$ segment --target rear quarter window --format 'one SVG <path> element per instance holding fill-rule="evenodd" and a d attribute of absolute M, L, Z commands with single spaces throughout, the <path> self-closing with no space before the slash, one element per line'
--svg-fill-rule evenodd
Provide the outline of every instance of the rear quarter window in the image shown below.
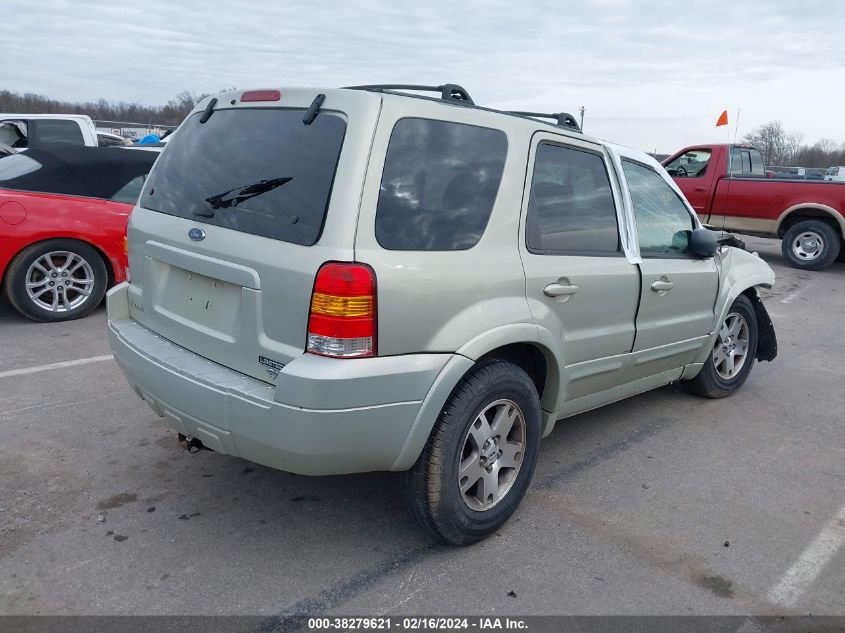
<path fill-rule="evenodd" d="M 487 225 L 501 182 L 507 150 L 507 138 L 503 131 L 457 123 L 416 118 L 406 118 L 397 122 L 392 132 L 387 151 L 377 206 L 375 229 L 377 241 L 386 250 L 448 251 L 469 249 L 478 243 Z"/>
<path fill-rule="evenodd" d="M 9 187 L 9 182 L 32 173 L 42 168 L 42 164 L 24 153 L 19 153 L 0 158 L 0 187 Z"/>

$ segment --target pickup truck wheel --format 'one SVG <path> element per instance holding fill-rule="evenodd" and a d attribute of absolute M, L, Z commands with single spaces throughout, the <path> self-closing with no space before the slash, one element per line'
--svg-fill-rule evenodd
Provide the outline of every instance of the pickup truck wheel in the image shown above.
<path fill-rule="evenodd" d="M 84 243 L 68 239 L 53 239 L 31 245 L 20 252 L 9 265 L 6 275 L 6 295 L 13 307 L 24 316 L 37 321 L 48 322 L 64 321 L 79 318 L 88 314 L 98 306 L 104 296 L 108 282 L 108 274 L 105 264 L 97 251 Z"/>
<path fill-rule="evenodd" d="M 466 545 L 483 539 L 505 523 L 518 506 L 528 487 L 536 464 L 540 437 L 540 406 L 538 394 L 530 377 L 520 368 L 510 362 L 495 360 L 477 367 L 461 380 L 446 403 L 416 464 L 402 475 L 403 496 L 411 515 L 425 529 L 441 541 L 457 545 Z"/>
<path fill-rule="evenodd" d="M 788 229 L 782 238 L 782 250 L 784 257 L 790 265 L 796 268 L 807 270 L 819 270 L 826 267 L 835 261 L 839 254 L 842 240 L 835 229 L 825 222 L 818 220 L 806 220 L 797 223 Z"/>
<path fill-rule="evenodd" d="M 747 297 L 740 295 L 733 303 L 718 331 L 711 353 L 697 376 L 686 383 L 689 390 L 698 395 L 710 398 L 722 398 L 730 395 L 742 386 L 751 371 L 757 353 L 758 335 L 758 325 L 754 308 Z"/>

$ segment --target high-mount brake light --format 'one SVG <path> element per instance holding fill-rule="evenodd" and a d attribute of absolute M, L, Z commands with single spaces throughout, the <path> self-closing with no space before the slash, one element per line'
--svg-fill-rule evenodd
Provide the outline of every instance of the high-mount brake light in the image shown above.
<path fill-rule="evenodd" d="M 315 281 L 311 301 L 307 338 L 307 352 L 337 358 L 355 358 L 376 356 L 376 280 L 374 271 L 367 265 L 354 263 L 328 262 L 319 269 Z"/>
<path fill-rule="evenodd" d="M 240 100 L 242 102 L 280 101 L 281 93 L 277 90 L 254 90 L 245 92 L 241 95 Z"/>

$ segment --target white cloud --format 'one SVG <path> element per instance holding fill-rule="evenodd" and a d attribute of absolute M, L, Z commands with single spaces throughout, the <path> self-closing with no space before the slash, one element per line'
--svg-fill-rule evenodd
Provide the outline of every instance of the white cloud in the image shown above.
<path fill-rule="evenodd" d="M 163 103 L 185 88 L 199 93 L 227 88 L 287 85 L 335 86 L 375 82 L 461 83 L 485 106 L 572 112 L 585 105 L 587 132 L 643 149 L 669 151 L 685 143 L 725 139 L 725 130 L 712 127 L 721 110 L 741 108 L 740 133 L 770 119 L 780 119 L 789 131 L 803 132 L 809 141 L 824 137 L 845 141 L 841 105 L 845 99 L 845 72 L 841 65 L 840 26 L 845 15 L 843 3 L 824 1 L 713 4 L 608 0 L 587 4 L 551 2 L 413 2 L 409 0 L 347 2 L 216 0 L 149 0 L 131 3 L 85 0 L 5 0 L 0 42 L 3 65 L 2 89 L 42 93 L 55 98 Z"/>

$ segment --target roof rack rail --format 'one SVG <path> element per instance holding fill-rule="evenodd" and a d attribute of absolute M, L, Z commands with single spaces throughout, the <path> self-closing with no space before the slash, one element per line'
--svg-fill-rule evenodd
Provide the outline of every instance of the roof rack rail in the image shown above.
<path fill-rule="evenodd" d="M 456 84 L 445 84 L 438 86 L 432 86 L 409 84 L 375 84 L 373 85 L 346 86 L 345 89 L 363 90 L 381 92 L 396 90 L 418 91 L 431 92 L 437 92 L 441 94 L 441 99 L 445 101 L 456 101 L 464 103 L 468 105 L 475 105 L 468 92 L 462 87 Z"/>
<path fill-rule="evenodd" d="M 579 132 L 581 131 L 577 122 L 573 115 L 564 112 L 556 113 L 543 113 L 519 111 L 504 111 L 508 114 L 536 118 L 554 119 L 558 125 L 572 129 Z"/>

